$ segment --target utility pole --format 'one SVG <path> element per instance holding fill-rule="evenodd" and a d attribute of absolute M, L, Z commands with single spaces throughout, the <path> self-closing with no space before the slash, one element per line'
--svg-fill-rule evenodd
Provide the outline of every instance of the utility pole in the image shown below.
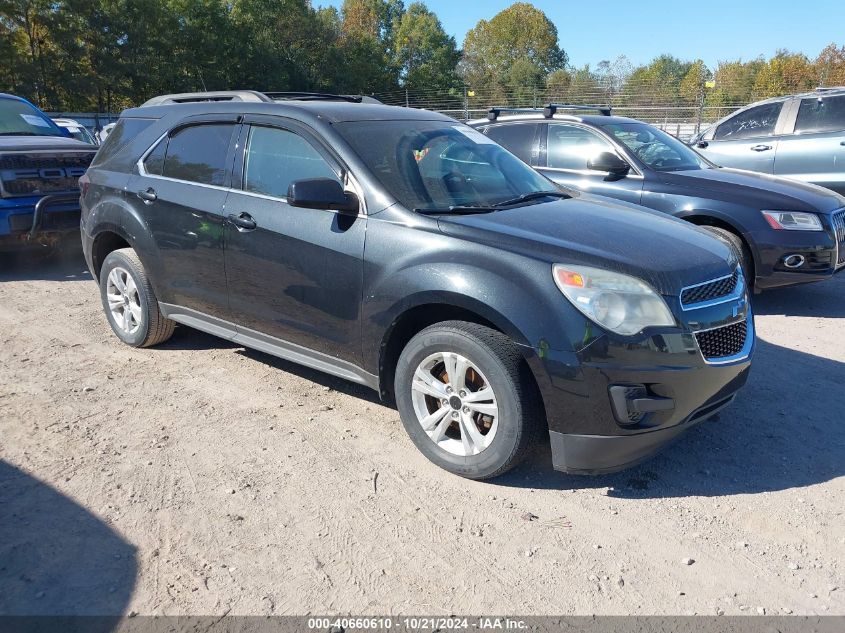
<path fill-rule="evenodd" d="M 469 119 L 468 106 L 468 99 L 467 88 L 464 84 L 463 93 L 464 91 L 463 100 L 463 105 L 464 107 L 463 118 L 465 122 Z"/>
<path fill-rule="evenodd" d="M 696 125 L 695 130 L 695 134 L 699 133 L 701 128 L 703 116 L 703 112 L 705 100 L 705 76 L 703 64 L 702 65 L 700 74 L 699 93 L 699 99 Z"/>

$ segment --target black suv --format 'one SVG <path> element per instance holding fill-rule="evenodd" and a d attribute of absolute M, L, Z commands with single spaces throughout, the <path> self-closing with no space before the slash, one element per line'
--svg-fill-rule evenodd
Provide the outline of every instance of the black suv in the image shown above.
<path fill-rule="evenodd" d="M 667 133 L 640 121 L 611 115 L 608 107 L 550 104 L 542 109 L 491 108 L 487 118 L 469 123 L 562 186 L 631 202 L 679 217 L 706 228 L 728 241 L 741 253 L 748 283 L 759 290 L 794 284 L 824 280 L 845 267 L 845 197 L 815 185 L 734 169 L 719 168 Z M 601 114 L 583 114 L 584 109 L 601 110 Z"/>
<path fill-rule="evenodd" d="M 517 463 L 548 426 L 556 469 L 574 472 L 600 472 L 628 466 L 727 404 L 747 379 L 755 336 L 745 283 L 734 251 L 727 244 L 682 221 L 622 203 L 565 193 L 480 132 L 439 114 L 322 95 L 271 98 L 258 92 L 209 97 L 184 95 L 126 111 L 82 180 L 82 239 L 87 262 L 100 287 L 103 306 L 114 333 L 129 346 L 151 346 L 169 338 L 177 322 L 374 388 L 388 401 L 395 401 L 409 436 L 430 460 L 452 472 L 479 480 L 502 473 Z"/>

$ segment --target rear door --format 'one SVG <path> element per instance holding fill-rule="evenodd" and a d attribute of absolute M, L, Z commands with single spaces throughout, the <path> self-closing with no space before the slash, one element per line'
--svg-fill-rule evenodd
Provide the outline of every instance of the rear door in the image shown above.
<path fill-rule="evenodd" d="M 585 126 L 554 121 L 547 124 L 547 131 L 545 147 L 541 148 L 541 165 L 539 171 L 555 182 L 584 192 L 612 197 L 634 203 L 639 203 L 643 185 L 643 178 L 633 165 L 628 175 L 623 177 L 613 176 L 605 172 L 588 169 L 588 161 L 599 153 L 608 152 L 619 154 L 617 147 L 600 133 Z"/>
<path fill-rule="evenodd" d="M 486 127 L 485 134 L 490 138 L 526 163 L 533 167 L 539 167 L 540 149 L 540 135 L 543 125 L 538 122 L 514 122 L 510 123 L 493 124 Z"/>
<path fill-rule="evenodd" d="M 774 163 L 778 142 L 778 123 L 783 107 L 783 101 L 763 104 L 743 110 L 723 122 L 714 129 L 711 138 L 706 138 L 706 148 L 702 142 L 697 145 L 696 150 L 712 161 L 721 166 L 773 174 Z"/>
<path fill-rule="evenodd" d="M 363 257 L 366 220 L 364 213 L 352 216 L 333 211 L 292 207 L 287 200 L 288 185 L 294 180 L 311 178 L 334 178 L 352 192 L 354 188 L 337 158 L 303 125 L 278 117 L 246 116 L 241 153 L 236 159 L 236 185 L 226 201 L 226 270 L 231 310 L 238 325 L 264 335 L 352 362 L 360 360 L 360 328 L 359 313 L 362 299 Z M 244 219 L 255 227 L 246 229 L 236 223 Z"/>
<path fill-rule="evenodd" d="M 845 95 L 823 96 L 800 99 L 793 115 L 794 126 L 790 125 L 792 133 L 782 137 L 778 145 L 774 168 L 774 174 L 825 186 L 845 195 Z"/>
<path fill-rule="evenodd" d="M 192 121 L 175 128 L 157 142 L 139 161 L 139 174 L 133 177 L 128 185 L 131 202 L 145 219 L 159 250 L 160 292 L 162 301 L 215 316 L 225 316 L 228 307 L 223 254 L 223 208 L 231 178 L 229 166 L 232 162 L 235 134 L 238 127 L 234 115 Z"/>

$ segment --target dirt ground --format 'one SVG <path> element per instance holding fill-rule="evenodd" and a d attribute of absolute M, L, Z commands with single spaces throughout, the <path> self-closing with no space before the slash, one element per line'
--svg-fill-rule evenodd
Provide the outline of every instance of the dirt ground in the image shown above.
<path fill-rule="evenodd" d="M 410 443 L 395 412 L 365 389 L 183 327 L 161 348 L 138 350 L 120 344 L 107 325 L 96 288 L 77 252 L 58 260 L 0 258 L 0 613 L 281 614 L 548 614 L 845 614 L 845 327 L 845 274 L 824 283 L 755 297 L 759 340 L 750 384 L 720 418 L 698 426 L 657 458 L 627 472 L 590 479 L 553 472 L 547 443 L 518 470 L 487 484 L 462 480 L 431 465 Z"/>

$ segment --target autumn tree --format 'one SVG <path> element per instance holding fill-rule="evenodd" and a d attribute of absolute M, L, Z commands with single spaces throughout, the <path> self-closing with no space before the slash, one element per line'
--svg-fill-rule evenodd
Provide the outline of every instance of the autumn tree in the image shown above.
<path fill-rule="evenodd" d="M 405 87 L 413 89 L 446 89 L 455 86 L 459 79 L 456 70 L 460 57 L 455 40 L 444 31 L 440 22 L 436 15 L 419 2 L 412 3 L 401 17 L 394 38 L 394 65 L 399 68 L 400 80 Z"/>

